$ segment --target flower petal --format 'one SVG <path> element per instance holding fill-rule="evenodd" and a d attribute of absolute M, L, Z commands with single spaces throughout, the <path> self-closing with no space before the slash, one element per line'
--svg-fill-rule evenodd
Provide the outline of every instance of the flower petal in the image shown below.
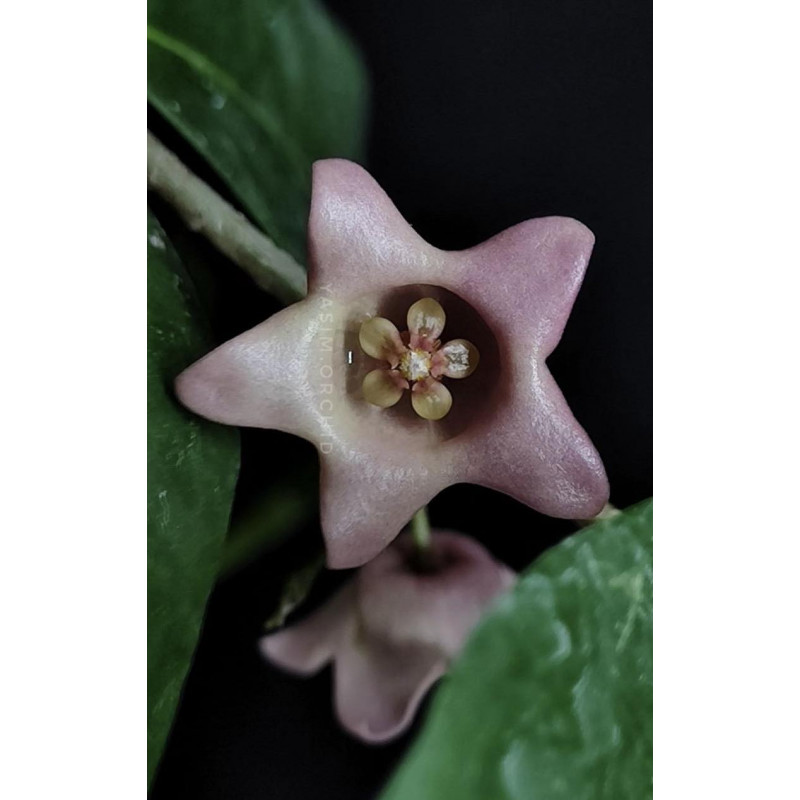
<path fill-rule="evenodd" d="M 383 743 L 400 736 L 411 724 L 414 714 L 425 694 L 436 680 L 443 675 L 447 667 L 447 658 L 436 648 L 392 645 L 372 637 L 363 639 L 354 625 L 352 633 L 337 653 L 334 668 L 335 692 L 334 700 L 336 713 L 342 726 L 353 735 L 368 743 Z"/>
<path fill-rule="evenodd" d="M 429 553 L 430 563 L 426 571 L 415 570 L 416 547 L 410 533 L 404 533 L 359 571 L 355 579 L 357 594 L 356 603 L 364 637 L 376 636 L 397 646 L 408 645 L 438 647 L 449 659 L 457 656 L 470 633 L 478 623 L 491 603 L 515 581 L 515 575 L 507 566 L 498 561 L 478 541 L 458 533 L 433 529 Z"/>
<path fill-rule="evenodd" d="M 591 232 L 575 220 L 552 218 L 526 221 L 467 251 L 445 252 L 425 243 L 409 226 L 380 187 L 359 165 L 337 159 L 315 162 L 309 231 L 309 296 L 216 350 L 180 375 L 175 387 L 180 401 L 196 412 L 221 423 L 279 429 L 313 441 L 320 453 L 322 526 L 331 567 L 356 567 L 376 555 L 404 526 L 415 510 L 449 485 L 468 481 L 502 491 L 544 513 L 561 517 L 588 518 L 599 511 L 608 497 L 608 484 L 598 453 L 572 415 L 543 362 L 558 342 L 594 244 Z M 471 408 L 468 395 L 443 426 L 415 426 L 414 435 L 403 437 L 404 416 L 397 414 L 397 427 L 368 408 L 352 389 L 347 326 L 354 313 L 383 308 L 382 300 L 399 286 L 425 285 L 446 287 L 471 306 L 489 328 L 506 362 L 497 377 L 496 415 Z M 444 447 L 427 445 L 422 438 L 429 434 L 438 442 L 462 411 L 471 423 Z M 482 339 L 473 338 L 487 362 L 494 361 Z M 376 303 L 360 304 L 370 293 Z M 471 381 L 459 388 L 472 393 Z M 427 353 L 436 342 L 425 340 Z"/>
<path fill-rule="evenodd" d="M 260 643 L 261 652 L 272 663 L 288 671 L 302 675 L 311 675 L 318 671 L 329 661 L 355 615 L 355 602 L 356 592 L 355 585 L 350 581 L 322 606 L 305 619 L 279 632 L 263 637 Z"/>
<path fill-rule="evenodd" d="M 326 543 L 328 568 L 335 569 L 359 567 L 375 557 L 393 540 L 418 509 L 427 504 L 446 486 L 453 482 L 452 466 L 439 448 L 428 458 L 421 458 L 413 452 L 406 452 L 397 438 L 390 437 L 369 439 L 368 448 L 353 449 L 343 440 L 337 440 L 329 452 L 320 458 L 320 507 L 321 525 Z"/>
<path fill-rule="evenodd" d="M 408 384 L 399 373 L 383 369 L 377 369 L 368 373 L 364 378 L 362 385 L 362 391 L 365 399 L 368 403 L 383 408 L 391 407 L 397 403 L 402 396 L 404 388 L 408 388 Z"/>
<path fill-rule="evenodd" d="M 448 414 L 452 405 L 452 396 L 449 390 L 437 380 L 430 378 L 415 383 L 412 389 L 411 401 L 415 412 L 422 418 L 433 421 L 440 420 Z"/>
<path fill-rule="evenodd" d="M 459 379 L 467 377 L 473 373 L 478 366 L 480 355 L 475 345 L 464 339 L 456 339 L 448 342 L 436 353 L 432 374 L 436 377 L 443 375 L 450 378 Z"/>
<path fill-rule="evenodd" d="M 409 309 L 407 315 L 407 324 L 411 335 L 433 341 L 440 336 L 445 326 L 446 317 L 444 309 L 435 299 L 428 297 L 415 302 Z"/>
<path fill-rule="evenodd" d="M 320 291 L 330 298 L 357 297 L 369 292 L 382 291 L 398 285 L 398 277 L 402 277 L 399 283 L 440 285 L 449 255 L 424 241 L 405 220 L 380 186 L 364 169 L 355 163 L 339 159 L 323 159 L 313 164 L 313 182 L 309 220 L 309 294 Z"/>
<path fill-rule="evenodd" d="M 549 217 L 525 221 L 503 231 L 487 241 L 459 254 L 466 261 L 458 294 L 477 308 L 487 322 L 498 334 L 500 344 L 522 359 L 534 352 L 540 361 L 549 356 L 560 339 L 582 281 L 594 243 L 594 236 L 588 228 L 572 218 Z"/>
<path fill-rule="evenodd" d="M 609 496 L 609 485 L 601 460 L 587 435 L 575 420 L 546 365 L 534 365 L 533 378 L 525 384 L 528 394 L 520 392 L 512 396 L 504 406 L 502 415 L 497 415 L 492 424 L 464 442 L 463 461 L 465 468 L 460 480 L 503 492 L 544 514 L 559 518 L 588 519 L 600 512 Z"/>
<path fill-rule="evenodd" d="M 362 324 L 359 333 L 359 342 L 363 351 L 371 357 L 388 361 L 394 368 L 397 364 L 404 348 L 398 329 L 391 321 L 382 317 L 373 317 Z"/>
<path fill-rule="evenodd" d="M 186 369 L 177 377 L 175 388 L 178 399 L 189 409 L 209 419 L 225 424 L 283 430 L 315 441 L 319 440 L 319 398 L 313 404 L 308 401 L 309 374 L 318 374 L 322 363 L 310 359 L 326 355 L 318 336 L 310 335 L 321 318 L 331 316 L 330 301 L 310 298 L 278 312 L 264 322 L 225 343 Z"/>
<path fill-rule="evenodd" d="M 343 726 L 354 735 L 370 743 L 384 742 L 396 737 L 407 729 L 420 702 L 431 685 L 443 674 L 491 603 L 514 582 L 514 574 L 474 540 L 460 534 L 435 530 L 432 537 L 433 571 L 417 573 L 412 566 L 415 546 L 410 535 L 405 534 L 359 571 L 354 579 L 357 595 L 355 602 L 357 624 L 343 637 L 335 655 L 335 702 L 337 714 Z"/>

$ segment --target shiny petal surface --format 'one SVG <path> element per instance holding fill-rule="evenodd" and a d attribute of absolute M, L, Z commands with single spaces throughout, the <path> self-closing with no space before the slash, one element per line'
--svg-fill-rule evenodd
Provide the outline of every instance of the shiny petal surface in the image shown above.
<path fill-rule="evenodd" d="M 546 217 L 519 223 L 477 246 L 458 254 L 462 259 L 459 278 L 462 296 L 472 302 L 505 344 L 517 348 L 513 355 L 518 359 L 534 358 L 540 361 L 549 356 L 560 339 L 582 281 L 594 243 L 594 235 L 586 226 L 574 219 L 559 217 Z"/>
<path fill-rule="evenodd" d="M 346 160 L 331 159 L 315 162 L 313 169 L 312 199 L 309 220 L 309 292 L 326 291 L 331 295 L 356 297 L 367 292 L 384 290 L 404 284 L 425 283 L 439 285 L 448 260 L 447 254 L 428 244 L 408 224 L 382 189 L 362 167 Z"/>
<path fill-rule="evenodd" d="M 411 400 L 415 412 L 424 419 L 434 421 L 444 418 L 449 412 L 453 402 L 451 393 L 443 384 L 436 380 L 430 378 L 418 382 L 412 387 Z"/>
<path fill-rule="evenodd" d="M 465 448 L 464 480 L 503 492 L 541 512 L 556 517 L 576 519 L 592 518 L 603 509 L 609 493 L 608 483 L 602 463 L 589 438 L 572 416 L 562 395 L 545 364 L 537 364 L 532 376 L 522 378 L 526 390 L 515 393 L 503 407 L 503 412 L 481 431 L 476 431 Z"/>
<path fill-rule="evenodd" d="M 310 374 L 313 365 L 308 352 L 299 345 L 314 337 L 321 311 L 318 304 L 309 299 L 281 311 L 259 325 L 222 345 L 179 375 L 174 386 L 178 399 L 195 413 L 224 424 L 278 429 L 313 439 L 319 431 L 318 415 L 308 402 Z"/>
<path fill-rule="evenodd" d="M 423 461 L 398 449 L 396 445 L 381 442 L 380 456 L 336 447 L 321 462 L 321 523 L 327 546 L 329 567 L 333 569 L 357 567 L 372 559 L 391 542 L 419 508 L 428 504 L 451 480 L 446 471 L 437 469 L 434 457 Z M 372 409 L 375 414 L 386 413 L 378 409 Z"/>

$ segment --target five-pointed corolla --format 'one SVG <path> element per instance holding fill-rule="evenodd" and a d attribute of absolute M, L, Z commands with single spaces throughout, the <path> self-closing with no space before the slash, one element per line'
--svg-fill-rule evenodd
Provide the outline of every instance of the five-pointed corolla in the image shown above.
<path fill-rule="evenodd" d="M 315 443 L 321 463 L 320 506 L 329 566 L 336 568 L 359 566 L 383 550 L 417 511 L 447 486 L 462 482 L 479 484 L 506 493 L 545 514 L 565 518 L 589 518 L 601 510 L 608 496 L 607 480 L 598 454 L 570 411 L 544 362 L 559 340 L 584 274 L 593 243 L 593 234 L 576 220 L 554 217 L 525 221 L 470 249 L 451 253 L 431 246 L 415 233 L 373 179 L 358 165 L 339 159 L 315 163 L 309 229 L 309 293 L 304 299 L 214 350 L 179 376 L 175 387 L 182 402 L 195 412 L 222 423 L 284 430 Z M 378 359 L 362 348 L 371 320 L 384 319 L 395 329 L 422 300 L 422 315 L 433 300 L 447 317 L 447 330 L 454 340 L 440 348 L 432 328 L 419 327 L 409 331 L 400 378 L 411 387 L 412 403 L 388 404 L 390 388 L 368 374 L 393 368 L 394 357 Z M 467 380 L 441 381 L 461 363 L 470 371 L 480 352 L 480 366 Z"/>
<path fill-rule="evenodd" d="M 432 684 L 443 675 L 490 603 L 514 582 L 514 573 L 496 560 L 476 541 L 453 532 L 433 531 L 429 553 L 430 567 L 423 572 L 415 569 L 416 550 L 409 534 L 404 534 L 359 572 L 325 604 L 299 623 L 262 639 L 261 650 L 272 663 L 298 675 L 312 675 L 333 661 L 334 708 L 343 727 L 357 737 L 371 743 L 385 742 L 400 735 L 410 724 L 417 707 Z"/>

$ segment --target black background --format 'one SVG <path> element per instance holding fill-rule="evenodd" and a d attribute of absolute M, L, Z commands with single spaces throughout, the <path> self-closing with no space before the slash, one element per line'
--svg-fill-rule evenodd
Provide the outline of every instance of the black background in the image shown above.
<path fill-rule="evenodd" d="M 652 495 L 651 397 L 651 9 L 639 0 L 512 0 L 473 2 L 330 0 L 327 5 L 351 32 L 364 54 L 372 80 L 372 106 L 367 167 L 419 233 L 435 245 L 448 249 L 469 247 L 526 218 L 555 214 L 576 217 L 593 229 L 598 241 L 564 338 L 548 363 L 575 414 L 601 453 L 611 482 L 613 502 L 622 507 Z M 319 527 L 314 524 L 290 542 L 222 583 L 215 590 L 178 716 L 152 791 L 153 800 L 374 798 L 406 749 L 420 723 L 398 743 L 380 747 L 363 746 L 340 731 L 331 715 L 330 670 L 306 681 L 284 676 L 263 663 L 254 648 L 263 622 L 274 608 L 280 575 L 319 545 Z M 473 486 L 455 486 L 442 493 L 429 508 L 434 525 L 460 530 L 479 538 L 500 558 L 519 570 L 575 528 L 570 522 L 548 519 L 504 496 Z M 243 463 L 237 507 L 256 495 L 277 469 L 303 469 L 316 460 L 312 446 L 276 432 L 244 432 Z M 227 276 L 212 311 L 217 335 L 225 339 L 260 321 L 275 308 L 214 255 L 208 269 Z M 202 245 L 182 231 L 170 211 L 154 200 L 155 211 L 182 250 Z M 204 171 L 151 114 L 149 125 L 199 171 Z M 325 575 L 311 597 L 316 604 L 343 575 Z"/>

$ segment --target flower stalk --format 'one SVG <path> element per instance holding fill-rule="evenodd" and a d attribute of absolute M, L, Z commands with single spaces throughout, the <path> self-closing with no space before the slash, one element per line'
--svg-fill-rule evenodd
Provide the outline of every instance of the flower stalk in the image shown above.
<path fill-rule="evenodd" d="M 426 505 L 417 511 L 412 518 L 410 525 L 412 538 L 415 550 L 415 564 L 420 571 L 425 571 L 431 567 L 431 527 Z"/>

